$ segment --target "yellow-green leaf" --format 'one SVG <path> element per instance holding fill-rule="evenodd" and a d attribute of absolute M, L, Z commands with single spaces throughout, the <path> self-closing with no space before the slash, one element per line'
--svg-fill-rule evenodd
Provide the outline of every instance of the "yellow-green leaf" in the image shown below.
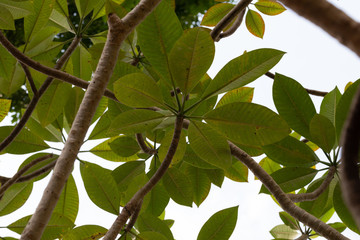
<path fill-rule="evenodd" d="M 285 11 L 286 9 L 283 5 L 278 2 L 273 1 L 269 0 L 260 0 L 254 4 L 257 9 L 264 14 L 274 16 L 272 15 L 277 15 Z"/>
<path fill-rule="evenodd" d="M 11 104 L 11 100 L 5 99 L 0 99 L 0 122 L 5 118 L 10 109 Z"/>
<path fill-rule="evenodd" d="M 248 29 L 250 33 L 251 33 L 255 36 L 260 38 L 264 38 L 263 37 L 265 30 L 265 24 L 263 19 L 260 14 L 252 10 L 248 10 L 245 21 L 247 29 Z"/>
<path fill-rule="evenodd" d="M 231 9 L 235 6 L 234 4 L 226 3 L 220 3 L 213 6 L 205 13 L 201 23 L 201 25 L 208 26 L 215 26 Z"/>

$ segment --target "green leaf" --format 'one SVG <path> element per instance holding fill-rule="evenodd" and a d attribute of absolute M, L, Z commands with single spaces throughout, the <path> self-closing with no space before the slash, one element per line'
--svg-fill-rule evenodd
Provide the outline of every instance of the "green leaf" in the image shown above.
<path fill-rule="evenodd" d="M 209 125 L 199 122 L 191 121 L 188 131 L 188 136 L 190 145 L 195 153 L 201 158 L 212 165 L 225 169 L 229 168 L 231 165 L 231 156 L 229 144 L 227 142 L 226 138 L 213 129 Z"/>
<path fill-rule="evenodd" d="M 46 160 L 40 162 L 33 166 L 24 173 L 23 176 L 29 175 L 30 174 L 37 170 L 38 170 L 47 165 L 55 161 L 58 157 L 58 155 L 52 155 L 54 156 Z M 24 161 L 23 161 L 18 170 L 19 170 L 25 166 L 26 165 L 38 158 L 43 157 L 50 154 L 47 153 L 37 153 L 29 157 Z M 40 180 L 47 176 L 49 174 L 50 170 L 47 170 L 49 171 L 43 173 L 32 179 L 30 180 L 33 182 Z"/>
<path fill-rule="evenodd" d="M 341 188 L 339 182 L 334 189 L 333 198 L 333 202 L 334 208 L 337 214 L 341 220 L 348 228 L 357 233 L 360 234 L 360 232 L 352 215 L 345 203 L 342 197 L 342 193 Z"/>
<path fill-rule="evenodd" d="M 286 9 L 283 5 L 278 2 L 277 2 L 270 0 L 262 0 L 260 1 L 259 1 L 254 4 L 257 9 L 264 14 L 272 16 L 277 15 L 285 11 Z"/>
<path fill-rule="evenodd" d="M 344 223 L 338 222 L 334 223 L 329 223 L 328 225 L 335 229 L 339 232 L 340 232 L 340 233 L 344 231 L 347 227 Z"/>
<path fill-rule="evenodd" d="M 182 168 L 184 172 L 187 177 L 191 181 L 193 192 L 193 200 L 195 204 L 199 207 L 209 194 L 211 186 L 211 182 L 206 173 L 206 170 L 194 167 L 189 164 L 184 164 L 183 163 Z"/>
<path fill-rule="evenodd" d="M 105 138 L 110 136 L 107 133 L 109 126 L 110 128 L 111 120 L 112 120 L 110 115 L 109 111 L 107 111 L 101 116 L 99 121 L 97 122 L 88 139 L 90 140 L 99 139 Z"/>
<path fill-rule="evenodd" d="M 75 87 L 67 90 L 71 93 L 68 94 L 68 99 L 66 104 L 64 107 L 64 111 L 67 122 L 68 122 L 71 126 L 73 122 L 79 109 L 81 103 L 83 99 L 85 92 L 84 90 L 80 88 Z"/>
<path fill-rule="evenodd" d="M 11 104 L 11 100 L 7 99 L 0 99 L 0 122 L 5 118 L 8 113 L 10 109 Z"/>
<path fill-rule="evenodd" d="M 313 150 L 304 143 L 290 136 L 288 136 L 281 141 L 268 145 L 262 147 L 266 155 L 272 160 L 285 166 L 302 167 L 309 167 L 315 165 L 319 160 Z"/>
<path fill-rule="evenodd" d="M 192 149 L 190 144 L 187 144 L 185 154 L 183 158 L 183 161 L 195 167 L 206 169 L 216 169 L 217 167 L 208 163 L 200 158 Z"/>
<path fill-rule="evenodd" d="M 312 141 L 325 151 L 329 153 L 332 150 L 335 143 L 336 137 L 335 128 L 331 121 L 329 119 L 322 115 L 316 114 L 313 118 L 310 123 L 310 133 L 312 137 L 310 140 Z"/>
<path fill-rule="evenodd" d="M 112 171 L 111 175 L 112 175 L 115 181 L 120 192 L 125 192 L 132 180 L 137 176 L 145 173 L 145 165 L 144 161 L 131 161 L 133 162 L 128 162 L 121 165 Z"/>
<path fill-rule="evenodd" d="M 221 169 L 207 169 L 206 172 L 209 178 L 212 183 L 220 188 L 221 188 L 222 184 L 224 180 L 225 174 L 224 176 L 224 171 Z"/>
<path fill-rule="evenodd" d="M 74 227 L 74 223 L 69 219 L 68 218 L 57 213 L 53 213 L 47 225 L 46 226 L 44 231 L 42 235 L 42 239 L 54 239 L 59 238 L 65 233 Z M 22 218 L 10 224 L 7 228 L 19 234 L 21 234 L 31 217 L 31 215 Z"/>
<path fill-rule="evenodd" d="M 88 81 L 91 79 L 92 71 L 91 65 L 92 63 L 92 59 L 90 54 L 81 44 L 80 46 L 76 48 L 71 56 L 72 61 L 73 65 L 73 73 L 75 76 Z M 82 3 L 85 0 L 81 0 Z"/>
<path fill-rule="evenodd" d="M 54 8 L 50 16 L 48 25 L 57 27 L 59 29 L 63 32 L 73 32 L 73 30 L 71 28 L 65 15 L 64 15 L 57 10 L 55 9 Z"/>
<path fill-rule="evenodd" d="M 122 77 L 114 83 L 114 92 L 117 99 L 124 104 L 131 107 L 138 108 L 143 108 L 156 106 L 163 107 L 163 101 L 160 89 L 154 80 L 145 74 L 143 73 L 132 73 L 134 74 L 129 74 Z"/>
<path fill-rule="evenodd" d="M 62 112 L 66 104 L 67 100 L 70 95 L 71 90 L 71 86 L 67 83 L 58 81 L 53 81 L 47 90 L 42 96 L 39 101 L 36 108 L 38 117 L 41 124 L 44 127 L 48 125 L 57 119 L 57 118 Z"/>
<path fill-rule="evenodd" d="M 305 186 L 311 182 L 317 174 L 317 170 L 312 168 L 289 167 L 287 167 L 278 170 L 272 173 L 271 176 L 278 184 L 282 190 L 286 193 L 288 193 L 301 188 Z M 261 188 L 260 193 L 263 193 L 270 194 L 270 193 L 264 185 Z"/>
<path fill-rule="evenodd" d="M 275 162 L 269 158 L 268 157 L 264 157 L 259 163 L 260 166 L 269 174 L 271 174 L 276 171 L 280 169 L 281 169 L 281 165 Z M 257 179 L 256 176 L 255 179 Z"/>
<path fill-rule="evenodd" d="M 284 52 L 278 50 L 272 49 L 258 49 L 246 53 L 234 59 L 229 62 L 224 66 L 210 83 L 203 94 L 203 99 L 241 87 L 255 80 L 270 70 L 274 66 L 278 63 L 284 54 Z"/>
<path fill-rule="evenodd" d="M 101 6 L 105 4 L 105 1 L 101 0 L 75 0 L 75 3 L 79 13 L 80 17 L 83 18 L 89 14 L 89 13 L 95 9 L 99 8 L 99 6 Z"/>
<path fill-rule="evenodd" d="M 92 202 L 102 209 L 106 211 L 117 215 L 119 213 L 120 201 L 120 194 L 118 190 L 117 185 L 114 179 L 111 174 L 110 170 L 103 168 L 95 164 L 85 162 L 80 165 L 81 174 L 84 184 L 86 190 L 88 195 Z"/>
<path fill-rule="evenodd" d="M 62 137 L 61 132 L 52 125 L 48 125 L 45 127 L 42 126 L 36 115 L 36 111 L 35 114 L 34 112 L 26 123 L 26 128 L 28 128 L 33 134 L 46 141 L 57 142 L 61 142 L 63 141 Z"/>
<path fill-rule="evenodd" d="M 47 23 L 53 9 L 55 0 L 34 0 L 33 2 L 34 12 L 24 18 L 24 26 L 25 38 L 25 42 L 28 43 L 31 37 L 41 30 L 46 24 Z"/>
<path fill-rule="evenodd" d="M 320 114 L 328 118 L 332 123 L 335 127 L 335 122 L 336 110 L 338 103 L 342 95 L 337 87 L 335 87 L 332 91 L 327 94 L 326 94 L 321 103 L 320 112 Z"/>
<path fill-rule="evenodd" d="M 166 237 L 166 239 L 170 240 L 174 239 L 172 233 L 166 223 L 158 218 L 149 214 L 145 214 L 143 213 L 138 217 L 137 222 L 139 229 L 140 232 L 150 231 L 154 232 L 158 232 Z"/>
<path fill-rule="evenodd" d="M 167 192 L 168 192 L 170 197 L 178 204 L 191 207 L 192 206 L 193 198 L 193 189 L 192 189 L 190 180 L 186 177 L 186 175 L 176 168 L 169 168 L 167 172 L 165 174 L 162 179 L 162 182 Z"/>
<path fill-rule="evenodd" d="M 254 11 L 249 9 L 247 12 L 245 19 L 246 26 L 250 33 L 257 37 L 262 38 L 264 38 L 263 37 L 265 30 L 265 24 L 263 19 L 260 14 Z"/>
<path fill-rule="evenodd" d="M 197 240 L 220 240 L 229 239 L 235 227 L 237 220 L 238 210 L 238 206 L 230 208 L 229 208 L 219 211 L 210 217 L 207 221 L 202 227 L 197 238 Z"/>
<path fill-rule="evenodd" d="M 75 222 L 78 213 L 79 203 L 79 198 L 77 188 L 74 179 L 72 175 L 70 175 L 63 189 L 59 199 L 57 203 L 53 212 L 59 213 L 60 214 L 66 217 L 73 222 Z"/>
<path fill-rule="evenodd" d="M 116 137 L 113 137 L 99 144 L 91 149 L 90 152 L 102 158 L 110 161 L 119 162 L 124 162 L 133 161 L 138 159 L 138 157 L 137 155 L 133 155 L 128 157 L 123 157 L 115 153 L 111 148 L 109 144 L 112 144 L 110 143 L 118 138 L 120 138 L 124 136 L 120 136 Z"/>
<path fill-rule="evenodd" d="M 137 235 L 140 239 L 145 240 L 169 240 L 162 234 L 157 232 L 149 231 L 144 231 L 146 232 L 142 232 L 138 235 Z M 119 239 L 122 240 L 122 239 L 123 238 Z"/>
<path fill-rule="evenodd" d="M 300 230 L 299 224 L 298 221 L 289 214 L 286 212 L 280 212 L 279 215 L 281 219 L 284 223 L 284 224 L 288 226 L 292 229 L 296 230 Z"/>
<path fill-rule="evenodd" d="M 152 13 L 137 27 L 138 43 L 142 51 L 149 62 L 164 79 L 170 84 L 172 79 L 169 67 L 169 53 L 177 39 L 182 35 L 182 29 L 181 24 L 172 8 L 166 2 L 162 1 Z"/>
<path fill-rule="evenodd" d="M 136 176 L 132 179 L 127 187 L 126 191 L 121 193 L 121 199 L 120 204 L 121 206 L 125 206 L 136 193 L 150 180 L 144 172 Z M 145 209 L 149 200 L 149 196 L 146 196 L 143 201 L 142 207 Z"/>
<path fill-rule="evenodd" d="M 309 129 L 310 122 L 316 113 L 314 105 L 310 97 L 306 91 L 299 83 L 292 79 L 280 74 L 276 74 L 273 86 L 273 98 L 276 108 L 281 116 L 285 119 L 291 128 L 306 138 L 311 139 L 311 135 Z"/>
<path fill-rule="evenodd" d="M 77 240 L 81 239 L 86 240 L 88 239 L 95 240 L 99 239 L 105 235 L 108 230 L 105 228 L 101 226 L 93 225 L 82 225 L 84 226 L 79 226 L 73 229 L 72 229 L 65 234 L 62 239 L 71 240 Z"/>
<path fill-rule="evenodd" d="M 137 141 L 130 137 L 124 136 L 122 136 L 109 143 L 110 148 L 117 154 L 123 157 L 129 157 L 135 154 L 140 151 L 140 148 L 137 142 Z"/>
<path fill-rule="evenodd" d="M 0 202 L 0 216 L 3 216 L 11 213 L 20 208 L 26 202 L 32 191 L 33 186 L 33 182 L 24 182 L 22 183 L 16 183 L 9 187 L 5 192 Z"/>
<path fill-rule="evenodd" d="M 296 238 L 299 234 L 296 230 L 295 230 L 286 225 L 283 224 L 275 226 L 272 230 L 270 230 L 271 235 L 277 239 L 281 239 L 283 240 L 287 239 L 291 240 Z"/>
<path fill-rule="evenodd" d="M 230 103 L 239 102 L 251 102 L 253 97 L 254 88 L 246 87 L 242 87 L 235 89 L 228 92 L 224 95 L 222 97 L 217 104 L 216 107 L 219 107 Z"/>
<path fill-rule="evenodd" d="M 209 9 L 205 13 L 201 23 L 201 25 L 208 26 L 216 26 L 220 20 L 224 18 L 229 11 L 235 6 L 234 4 L 226 3 L 220 3 L 213 6 Z"/>
<path fill-rule="evenodd" d="M 146 209 L 145 212 L 150 214 L 154 216 L 160 216 L 164 211 L 169 202 L 170 198 L 167 192 L 164 187 L 161 183 L 157 184 L 156 184 L 154 188 L 150 191 L 149 195 L 149 199 L 150 199 Z"/>
<path fill-rule="evenodd" d="M 337 139 L 340 139 L 341 133 L 348 114 L 351 104 L 352 100 L 355 95 L 356 92 L 359 87 L 360 81 L 360 79 L 355 82 L 349 86 L 343 95 L 340 99 L 338 104 L 336 108 L 335 122 L 336 126 Z"/>
<path fill-rule="evenodd" d="M 6 30 L 15 30 L 14 20 L 12 15 L 10 11 L 6 8 L 0 7 L 0 28 Z M 1 3 L 0 5 L 1 7 Z"/>
<path fill-rule="evenodd" d="M 10 11 L 13 18 L 15 19 L 19 19 L 24 17 L 32 13 L 34 9 L 33 8 L 33 4 L 32 6 L 31 1 L 21 1 L 21 4 L 18 3 L 20 2 L 8 0 L 0 0 L 0 8 L 5 8 Z"/>
<path fill-rule="evenodd" d="M 215 54 L 215 47 L 214 42 L 210 35 L 208 30 L 198 27 L 186 31 L 178 40 L 174 45 L 169 55 L 169 62 L 171 73 L 175 82 L 175 86 L 180 88 L 185 97 L 198 83 L 207 71 L 211 65 Z"/>
<path fill-rule="evenodd" d="M 164 160 L 170 147 L 171 147 L 171 142 L 173 138 L 174 129 L 172 126 L 170 129 L 166 131 L 165 135 L 161 141 L 161 145 L 158 151 L 158 157 L 161 162 Z M 182 160 L 186 150 L 186 138 L 185 134 L 181 134 L 180 137 L 178 145 L 174 156 L 171 162 L 171 166 L 176 164 Z"/>
<path fill-rule="evenodd" d="M 40 138 L 33 134 L 29 131 L 27 129 L 23 129 L 18 135 L 12 142 L 3 152 L 14 154 L 21 154 L 30 153 L 43 150 L 48 148 L 49 146 Z M 0 142 L 2 142 L 5 138 L 9 136 L 14 127 L 12 126 L 3 126 L 5 127 L 0 127 Z"/>
<path fill-rule="evenodd" d="M 39 60 L 39 55 L 44 54 L 44 53 L 47 49 L 49 47 L 53 44 L 54 44 L 53 40 L 55 36 L 59 32 L 58 28 L 54 27 L 44 27 L 43 29 L 32 36 L 27 45 L 27 47 L 25 53 L 32 58 Z M 53 60 L 55 56 L 54 55 L 52 59 L 48 59 L 49 62 Z M 57 53 L 59 53 L 60 49 L 59 49 Z M 50 63 L 45 63 L 48 64 Z"/>
<path fill-rule="evenodd" d="M 267 108 L 256 104 L 239 102 L 225 105 L 215 109 L 205 115 L 205 121 L 211 126 L 228 137 L 229 139 L 241 144 L 249 145 L 267 145 L 279 141 L 288 135 L 290 131 L 286 123 L 279 115 Z"/>
<path fill-rule="evenodd" d="M 159 124 L 166 117 L 162 114 L 154 111 L 141 109 L 133 109 L 135 110 L 130 110 L 120 114 L 113 120 L 108 131 L 109 134 L 132 134 L 139 133 L 151 130 Z"/>
<path fill-rule="evenodd" d="M 233 162 L 230 168 L 226 169 L 225 172 L 225 176 L 230 179 L 237 182 L 247 182 L 248 180 L 248 169 L 243 163 L 238 160 L 233 158 Z"/>
<path fill-rule="evenodd" d="M 25 75 L 23 70 L 19 63 L 13 60 L 15 59 L 8 58 L 7 53 L 3 55 L 2 54 L 7 50 L 4 50 L 1 46 L 0 48 L 0 61 L 0 92 L 8 96 L 9 96 L 17 91 L 24 83 L 25 79 Z M 9 61 L 10 62 L 5 62 L 5 61 Z"/>

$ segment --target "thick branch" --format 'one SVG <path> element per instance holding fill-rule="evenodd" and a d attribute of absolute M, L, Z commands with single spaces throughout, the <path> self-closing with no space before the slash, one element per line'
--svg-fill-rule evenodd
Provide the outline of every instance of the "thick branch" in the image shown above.
<path fill-rule="evenodd" d="M 346 46 L 354 52 L 360 57 L 360 24 L 349 17 L 349 16 L 326 0 L 295 0 L 279 0 L 283 3 L 297 13 L 320 27 L 329 34 L 335 38 L 341 43 Z"/>
<path fill-rule="evenodd" d="M 252 0 L 242 0 L 217 24 L 211 32 L 211 37 L 216 41 L 220 40 L 219 37 L 220 34 L 222 30 L 228 26 L 231 22 L 234 19 L 250 4 Z"/>
<path fill-rule="evenodd" d="M 39 89 L 36 94 L 34 92 L 34 95 L 27 108 L 21 118 L 19 122 L 14 128 L 10 134 L 0 143 L 0 152 L 4 150 L 16 137 L 24 127 L 34 110 L 37 104 L 41 97 L 50 85 L 52 83 L 53 79 L 52 77 L 47 77 L 46 79 Z M 54 69 L 60 69 L 65 63 L 76 48 L 80 42 L 80 38 L 76 37 L 74 39 L 68 48 L 65 52 L 59 59 L 55 65 Z M 2 34 L 0 30 L 0 40 Z"/>
<path fill-rule="evenodd" d="M 287 194 L 290 199 L 294 202 L 312 201 L 316 199 L 327 189 L 331 182 L 335 174 L 336 170 L 336 169 L 333 165 L 329 170 L 327 175 L 325 179 L 319 187 L 314 191 L 310 193 L 292 194 Z"/>
<path fill-rule="evenodd" d="M 182 129 L 183 121 L 183 116 L 178 116 L 175 123 L 175 127 L 173 136 L 171 144 L 165 157 L 162 163 L 158 169 L 155 173 L 149 180 L 131 199 L 122 210 L 121 212 L 107 233 L 104 237 L 104 240 L 111 240 L 115 239 L 118 234 L 125 224 L 129 217 L 133 215 L 140 201 L 142 201 L 145 195 L 158 183 L 165 173 L 169 166 L 176 151 L 179 142 Z"/>
<path fill-rule="evenodd" d="M 37 164 L 43 161 L 53 157 L 53 154 L 49 154 L 44 156 L 43 156 L 36 159 L 32 161 L 19 170 L 16 174 L 2 185 L 0 189 L 0 198 L 1 198 L 6 190 L 11 186 L 18 181 L 21 176 L 32 167 Z"/>
<path fill-rule="evenodd" d="M 32 239 L 40 239 L 41 236 L 50 218 L 67 179 L 73 169 L 73 165 L 82 144 L 85 136 L 100 100 L 103 95 L 109 80 L 113 72 L 118 56 L 121 44 L 140 22 L 144 20 L 147 15 L 156 7 L 160 0 L 142 0 L 136 7 L 121 20 L 114 14 L 109 14 L 108 19 L 109 30 L 107 39 L 97 67 L 89 86 L 81 103 L 77 114 L 72 125 L 68 138 L 55 166 L 54 170 L 48 185 L 45 190 L 36 210 L 22 233 L 21 239 L 25 240 Z"/>
<path fill-rule="evenodd" d="M 337 240 L 341 240 L 348 239 L 341 234 L 336 230 L 315 217 L 299 207 L 294 204 L 290 199 L 287 194 L 285 194 L 279 186 L 267 172 L 261 168 L 261 166 L 245 152 L 229 141 L 231 153 L 249 168 L 254 174 L 267 188 L 270 192 L 275 198 L 283 209 L 296 219 L 300 221 L 311 228 L 315 231 L 323 236 L 328 239 Z"/>
<path fill-rule="evenodd" d="M 234 23 L 231 27 L 224 32 L 220 33 L 218 39 L 217 37 L 216 41 L 220 41 L 223 38 L 231 36 L 240 26 L 243 20 L 245 13 L 245 9 L 243 9 L 239 14 Z"/>
<path fill-rule="evenodd" d="M 319 96 L 323 97 L 327 94 L 329 93 L 327 92 L 314 90 L 305 88 L 306 91 L 308 91 L 306 92 L 315 96 Z M 275 79 L 275 75 L 273 73 L 269 72 L 265 73 L 266 76 L 272 79 Z"/>
<path fill-rule="evenodd" d="M 125 229 L 125 232 L 129 232 L 133 227 L 136 222 L 140 212 L 142 206 L 143 200 L 141 200 L 136 208 L 134 212 L 131 216 L 131 218 Z"/>
<path fill-rule="evenodd" d="M 342 133 L 342 164 L 341 179 L 343 195 L 348 207 L 356 222 L 358 227 L 360 228 L 360 188 L 359 169 L 358 165 L 359 161 L 360 128 L 359 121 L 360 123 L 360 88 L 359 88 L 354 98 L 344 127 Z"/>

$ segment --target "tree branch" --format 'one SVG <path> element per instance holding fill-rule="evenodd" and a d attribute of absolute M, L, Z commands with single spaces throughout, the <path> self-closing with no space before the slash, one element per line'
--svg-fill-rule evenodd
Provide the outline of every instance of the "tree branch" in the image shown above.
<path fill-rule="evenodd" d="M 328 239 L 337 240 L 343 240 L 348 239 L 341 234 L 336 230 L 315 217 L 299 207 L 294 204 L 290 199 L 287 194 L 285 194 L 279 186 L 267 172 L 261 168 L 259 164 L 245 152 L 239 148 L 233 143 L 229 142 L 230 147 L 232 155 L 234 156 L 248 167 L 254 174 L 267 188 L 270 192 L 275 198 L 283 209 L 296 219 L 300 221 L 311 228 L 315 231 L 323 236 Z"/>
<path fill-rule="evenodd" d="M 312 201 L 316 199 L 327 189 L 331 182 L 335 174 L 336 170 L 335 166 L 331 166 L 333 167 L 330 167 L 328 173 L 326 177 L 320 186 L 314 191 L 310 193 L 292 194 L 287 194 L 288 197 L 294 202 Z"/>
<path fill-rule="evenodd" d="M 234 23 L 229 29 L 224 32 L 220 33 L 216 41 L 220 41 L 223 38 L 231 36 L 240 26 L 243 20 L 245 13 L 245 9 L 243 9 L 239 14 L 236 19 Z"/>
<path fill-rule="evenodd" d="M 21 118 L 19 122 L 14 128 L 10 134 L 0 143 L 0 152 L 4 150 L 16 137 L 24 127 L 34 110 L 37 104 L 41 97 L 50 85 L 52 83 L 53 79 L 52 77 L 47 77 L 46 79 L 37 92 L 33 97 L 24 113 Z M 76 36 L 68 48 L 65 52 L 59 59 L 56 64 L 54 68 L 59 69 L 63 66 L 77 46 L 80 41 L 81 38 L 77 37 Z M 2 35 L 1 30 L 0 32 L 0 40 Z M 8 40 L 5 37 L 6 41 Z"/>
<path fill-rule="evenodd" d="M 356 222 L 358 227 L 360 228 L 360 194 L 359 190 L 360 188 L 359 169 L 358 165 L 359 161 L 360 128 L 359 124 L 360 120 L 360 87 L 356 93 L 353 99 L 349 113 L 344 127 L 342 131 L 341 146 L 342 144 L 342 170 L 340 171 L 341 175 L 342 190 L 345 201 L 353 217 Z"/>
<path fill-rule="evenodd" d="M 11 178 L 3 184 L 0 188 L 0 199 L 1 199 L 5 191 L 11 186 L 18 181 L 21 176 L 28 170 L 35 165 L 43 161 L 53 157 L 53 154 L 49 154 L 44 156 L 43 156 L 36 159 L 27 164 L 22 168 Z"/>
<path fill-rule="evenodd" d="M 312 22 L 320 27 L 329 34 L 335 38 L 341 43 L 347 47 L 360 56 L 360 24 L 351 18 L 341 10 L 337 8 L 329 2 L 325 0 L 296 0 L 298 1 L 290 0 L 279 0 L 283 3 L 289 8 L 290 8 L 298 14 Z"/>
<path fill-rule="evenodd" d="M 114 13 L 108 14 L 108 23 L 109 27 L 107 39 L 97 67 L 95 72 L 83 99 L 73 123 L 64 147 L 58 159 L 47 187 L 46 188 L 35 212 L 30 219 L 23 232 L 20 239 L 26 240 L 31 239 L 40 239 L 41 236 L 50 218 L 67 179 L 73 169 L 73 165 L 82 144 L 85 136 L 100 100 L 103 95 L 109 80 L 113 72 L 118 56 L 121 44 L 140 22 L 144 20 L 147 15 L 156 7 L 160 0 L 143 0 L 121 20 Z"/>
<path fill-rule="evenodd" d="M 308 91 L 306 92 L 315 96 L 319 96 L 323 97 L 327 94 L 329 93 L 327 92 L 314 90 L 305 88 L 306 91 Z M 265 73 L 266 76 L 272 79 L 275 79 L 275 75 L 273 73 L 269 72 Z"/>
<path fill-rule="evenodd" d="M 149 148 L 146 144 L 144 139 L 141 133 L 137 133 L 136 135 L 136 139 L 138 143 L 139 146 L 143 152 L 148 154 L 153 155 L 157 153 L 157 150 L 155 149 Z"/>
<path fill-rule="evenodd" d="M 165 157 L 162 163 L 153 176 L 149 180 L 131 199 L 124 207 L 119 215 L 107 233 L 104 237 L 104 240 L 111 240 L 115 239 L 118 234 L 125 224 L 129 217 L 133 215 L 139 203 L 144 197 L 157 183 L 162 178 L 169 166 L 176 151 L 179 142 L 182 129 L 183 121 L 183 117 L 179 115 L 176 119 L 174 132 L 171 144 Z"/>
<path fill-rule="evenodd" d="M 305 234 L 303 234 L 294 240 L 305 240 L 309 239 L 309 236 L 308 235 L 304 233 Z"/>
<path fill-rule="evenodd" d="M 142 206 L 143 200 L 141 200 L 136 208 L 134 212 L 131 216 L 131 218 L 125 229 L 125 232 L 129 232 L 132 228 L 136 222 L 136 221 L 138 217 Z"/>
<path fill-rule="evenodd" d="M 25 73 L 26 77 L 28 80 L 31 88 L 34 95 L 37 95 L 37 89 L 35 85 L 34 81 L 30 72 L 27 66 L 24 64 L 20 62 L 21 65 Z"/>
<path fill-rule="evenodd" d="M 250 4 L 252 0 L 241 0 L 222 20 L 215 26 L 211 32 L 211 37 L 215 40 L 213 41 L 218 41 L 220 40 L 219 36 L 222 30 L 228 26 L 231 22 L 234 19 Z"/>

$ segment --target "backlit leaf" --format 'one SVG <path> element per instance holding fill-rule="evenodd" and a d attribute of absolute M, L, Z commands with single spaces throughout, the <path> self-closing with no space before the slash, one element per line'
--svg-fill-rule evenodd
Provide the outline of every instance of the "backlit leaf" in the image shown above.
<path fill-rule="evenodd" d="M 0 122 L 5 118 L 8 113 L 10 109 L 11 104 L 11 100 L 7 99 L 0 99 Z"/>
<path fill-rule="evenodd" d="M 1 0 L 0 3 L 0 8 L 5 8 L 10 11 L 13 18 L 15 19 L 19 19 L 24 17 L 30 14 L 34 10 L 32 5 L 31 1 L 22 1 L 20 5 L 17 1 L 5 0 Z"/>
<path fill-rule="evenodd" d="M 283 224 L 275 226 L 273 229 L 270 230 L 271 235 L 277 239 L 281 239 L 283 240 L 289 239 L 294 239 L 300 234 L 295 230 L 294 230 L 288 226 Z"/>
<path fill-rule="evenodd" d="M 209 9 L 205 13 L 201 23 L 201 25 L 208 26 L 214 26 L 235 6 L 234 4 L 226 3 L 221 3 L 213 6 Z"/>
<path fill-rule="evenodd" d="M 16 210 L 22 206 L 27 200 L 31 193 L 32 192 L 33 184 L 32 182 L 24 182 L 22 183 L 16 183 L 9 187 L 5 192 L 0 202 L 0 216 L 3 216 L 8 214 Z"/>
<path fill-rule="evenodd" d="M 328 118 L 332 123 L 335 127 L 335 121 L 336 111 L 337 105 L 342 95 L 337 87 L 335 87 L 332 91 L 325 95 L 325 96 L 322 101 L 320 109 L 320 114 Z"/>
<path fill-rule="evenodd" d="M 262 0 L 260 1 L 259 1 L 254 4 L 257 9 L 261 12 L 265 14 L 270 15 L 272 16 L 277 15 L 285 11 L 286 9 L 283 5 L 278 2 L 273 1 L 269 0 Z"/>
<path fill-rule="evenodd" d="M 6 30 L 15 30 L 14 20 L 12 15 L 10 11 L 8 9 L 1 6 L 1 2 L 0 4 L 0 28 Z"/>
<path fill-rule="evenodd" d="M 88 239 L 95 240 L 99 239 L 105 235 L 108 230 L 105 228 L 100 226 L 94 225 L 82 225 L 84 226 L 79 226 L 73 229 L 66 233 L 63 237 L 63 239 L 72 240 L 77 240 L 82 239 L 86 240 Z"/>
<path fill-rule="evenodd" d="M 265 30 L 265 24 L 263 19 L 260 14 L 254 11 L 249 9 L 247 12 L 245 20 L 246 26 L 250 33 L 251 33 L 255 36 L 260 38 L 264 38 L 263 37 Z"/>
<path fill-rule="evenodd" d="M 145 165 L 144 161 L 133 161 L 122 164 L 118 167 L 111 172 L 113 173 L 111 173 L 117 184 L 118 188 L 120 192 L 125 192 L 131 181 L 137 176 L 145 173 Z"/>
<path fill-rule="evenodd" d="M 70 176 L 66 182 L 59 199 L 55 207 L 54 212 L 58 213 L 68 218 L 69 219 L 73 222 L 75 222 L 78 213 L 79 203 L 79 197 L 77 188 L 74 179 L 72 175 L 70 175 Z"/>
<path fill-rule="evenodd" d="M 230 103 L 237 102 L 251 102 L 253 97 L 254 89 L 255 88 L 245 87 L 241 87 L 237 89 L 235 89 L 233 90 L 228 92 L 224 95 L 222 97 L 218 103 L 217 103 L 216 107 L 219 107 Z"/>
<path fill-rule="evenodd" d="M 165 135 L 161 141 L 161 145 L 158 151 L 158 157 L 161 162 L 164 160 L 167 153 L 171 145 L 172 138 L 173 138 L 174 129 L 172 126 L 170 129 L 166 131 Z M 186 138 L 185 134 L 181 134 L 180 137 L 176 152 L 175 153 L 172 160 L 171 165 L 175 165 L 176 164 L 182 160 L 186 150 Z"/>
<path fill-rule="evenodd" d="M 142 232 L 148 231 L 157 232 L 167 237 L 165 238 L 169 240 L 170 240 L 174 239 L 172 233 L 166 223 L 158 218 L 152 215 L 148 214 L 144 213 L 146 214 L 142 214 L 138 217 L 137 222 L 139 229 Z"/>
<path fill-rule="evenodd" d="M 113 141 L 109 143 L 110 148 L 117 154 L 123 157 L 129 157 L 135 154 L 140 151 L 140 148 L 136 140 L 133 138 L 125 136 L 120 136 L 122 137 L 117 138 Z"/>
<path fill-rule="evenodd" d="M 327 118 L 322 115 L 316 114 L 313 118 L 310 123 L 310 132 L 312 137 L 311 140 L 312 141 L 325 151 L 329 153 L 332 149 L 335 143 L 336 137 L 335 128 L 331 121 Z"/>

